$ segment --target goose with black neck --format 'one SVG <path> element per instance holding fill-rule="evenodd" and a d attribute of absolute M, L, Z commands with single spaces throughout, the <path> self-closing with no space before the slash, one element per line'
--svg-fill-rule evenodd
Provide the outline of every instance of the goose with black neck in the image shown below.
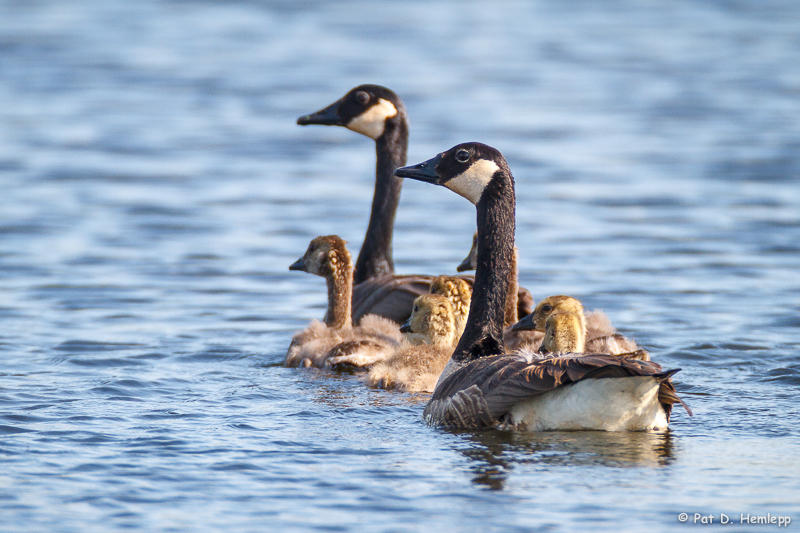
<path fill-rule="evenodd" d="M 477 266 L 470 311 L 465 330 L 424 411 L 425 420 L 432 425 L 468 428 L 494 427 L 533 430 L 662 430 L 668 427 L 672 404 L 680 402 L 669 379 L 677 370 L 663 371 L 659 364 L 608 355 L 570 355 L 538 359 L 528 354 L 506 354 L 503 339 L 504 308 L 514 244 L 515 216 L 514 180 L 505 159 L 499 151 L 487 145 L 472 142 L 458 145 L 426 162 L 396 170 L 395 175 L 443 186 L 466 198 L 476 206 L 478 231 Z"/>
<path fill-rule="evenodd" d="M 330 125 L 344 127 L 373 139 L 376 147 L 376 165 L 375 186 L 369 223 L 354 269 L 353 319 L 356 324 L 367 314 L 378 314 L 401 324 L 410 316 L 414 300 L 419 295 L 428 293 L 433 275 L 395 275 L 392 246 L 394 222 L 403 181 L 394 175 L 394 170 L 406 163 L 409 132 L 408 116 L 403 101 L 390 89 L 377 85 L 366 84 L 355 87 L 344 96 L 324 109 L 297 119 L 298 125 Z M 533 300 L 528 290 L 520 289 L 520 317 L 533 311 Z"/>

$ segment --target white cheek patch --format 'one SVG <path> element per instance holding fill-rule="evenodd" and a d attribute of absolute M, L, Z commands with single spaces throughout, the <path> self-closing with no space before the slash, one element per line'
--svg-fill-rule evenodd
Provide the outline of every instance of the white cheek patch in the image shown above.
<path fill-rule="evenodd" d="M 500 169 L 496 163 L 490 160 L 482 160 L 476 162 L 464 172 L 444 183 L 444 186 L 464 197 L 474 204 L 477 204 L 485 188 L 491 180 L 493 175 Z"/>
<path fill-rule="evenodd" d="M 363 113 L 352 119 L 346 126 L 346 128 L 376 140 L 383 134 L 385 126 L 385 119 L 393 117 L 397 115 L 397 110 L 393 104 L 385 99 L 379 98 L 377 104 L 371 107 Z"/>

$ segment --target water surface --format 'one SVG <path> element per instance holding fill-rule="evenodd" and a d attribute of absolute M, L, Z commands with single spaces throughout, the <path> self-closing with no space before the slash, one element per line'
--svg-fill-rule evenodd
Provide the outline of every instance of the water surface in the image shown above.
<path fill-rule="evenodd" d="M 800 523 L 799 345 L 800 317 L 800 7 L 794 2 L 443 2 L 111 2 L 0 2 L 0 458 L 0 528 L 6 531 L 228 531 L 301 530 L 456 531 L 689 530 L 676 519 L 681 512 L 786 515 Z M 681 367 L 676 386 L 696 416 L 676 410 L 669 434 L 463 432 L 428 428 L 420 420 L 426 396 L 368 390 L 356 376 L 281 367 L 291 334 L 325 311 L 323 280 L 287 270 L 315 235 L 338 233 L 357 251 L 367 222 L 375 167 L 372 141 L 339 128 L 297 127 L 295 117 L 325 106 L 359 83 L 383 83 L 404 97 L 411 120 L 410 164 L 464 141 L 479 140 L 502 150 L 516 178 L 521 280 L 537 298 L 568 293 L 608 313 L 617 327 L 647 347 L 664 367 Z M 443 188 L 406 182 L 395 229 L 397 272 L 451 273 L 470 247 L 474 207 Z"/>

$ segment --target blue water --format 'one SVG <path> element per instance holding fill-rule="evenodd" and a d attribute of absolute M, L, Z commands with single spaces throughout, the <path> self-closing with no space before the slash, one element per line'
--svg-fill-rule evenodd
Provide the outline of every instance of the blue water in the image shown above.
<path fill-rule="evenodd" d="M 755 2 L 377 2 L 0 1 L 0 528 L 4 531 L 420 531 L 694 531 L 693 513 L 730 515 L 739 531 L 775 528 L 739 524 L 741 514 L 790 516 L 800 524 L 800 358 L 800 5 L 790 0 Z M 323 107 L 359 83 L 382 83 L 404 97 L 411 120 L 410 164 L 421 161 L 459 142 L 478 139 L 503 151 L 517 180 L 521 280 L 537 298 L 568 293 L 609 314 L 617 328 L 641 342 L 664 367 L 681 367 L 676 386 L 696 416 L 676 410 L 669 434 L 464 432 L 427 428 L 420 419 L 427 396 L 368 390 L 356 376 L 281 367 L 291 334 L 325 311 L 324 280 L 287 270 L 315 235 L 338 233 L 357 251 L 367 222 L 374 172 L 373 142 L 340 128 L 297 127 L 295 117 Z M 470 247 L 475 208 L 444 188 L 406 182 L 394 234 L 397 272 L 451 273 Z"/>

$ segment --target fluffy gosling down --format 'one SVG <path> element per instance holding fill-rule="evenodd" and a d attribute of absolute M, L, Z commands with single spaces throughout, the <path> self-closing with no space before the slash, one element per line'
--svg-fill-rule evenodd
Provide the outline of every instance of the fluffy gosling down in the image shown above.
<path fill-rule="evenodd" d="M 572 350 L 578 353 L 624 355 L 631 358 L 644 361 L 650 361 L 649 354 L 638 346 L 636 342 L 616 332 L 606 314 L 601 311 L 594 311 L 585 315 L 583 306 L 580 301 L 572 297 L 563 295 L 547 297 L 539 303 L 531 314 L 525 317 L 511 328 L 516 331 L 532 330 L 545 332 L 547 318 L 554 314 L 559 313 L 575 315 L 574 319 L 580 322 L 584 338 L 584 347 L 580 350 Z"/>
<path fill-rule="evenodd" d="M 430 293 L 444 296 L 450 303 L 455 322 L 456 336 L 456 342 L 462 335 L 465 327 L 471 302 L 472 288 L 469 282 L 462 278 L 455 276 L 442 275 L 434 278 L 431 284 Z"/>
<path fill-rule="evenodd" d="M 367 377 L 367 383 L 370 387 L 399 390 L 406 392 L 433 392 L 440 375 L 451 355 L 457 340 L 455 320 L 450 302 L 447 297 L 437 294 L 420 295 L 415 301 L 411 317 L 401 328 L 405 336 L 402 344 L 389 359 L 374 366 Z"/>
<path fill-rule="evenodd" d="M 358 327 L 353 327 L 351 317 L 351 299 L 353 283 L 353 270 L 351 257 L 342 239 L 336 235 L 318 237 L 312 240 L 303 256 L 291 265 L 288 269 L 308 272 L 326 278 L 328 304 L 323 323 L 314 319 L 307 328 L 294 335 L 285 360 L 286 367 L 312 367 L 325 368 L 331 366 L 331 359 L 337 356 L 347 356 L 355 361 L 366 360 L 375 361 L 385 359 L 400 345 L 401 334 L 397 326 L 390 320 L 373 315 L 363 317 Z"/>

